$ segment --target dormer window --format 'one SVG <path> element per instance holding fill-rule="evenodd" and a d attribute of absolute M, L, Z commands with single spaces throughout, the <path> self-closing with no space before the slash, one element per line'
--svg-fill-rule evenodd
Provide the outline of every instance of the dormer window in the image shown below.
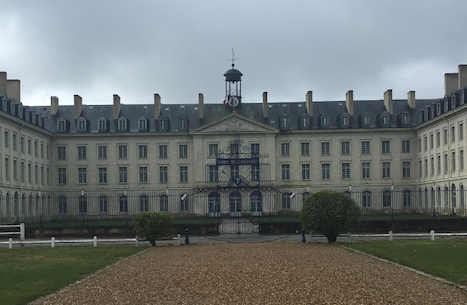
<path fill-rule="evenodd" d="M 368 113 L 364 113 L 360 115 L 360 123 L 362 128 L 368 128 L 370 125 L 370 120 L 369 115 Z"/>
<path fill-rule="evenodd" d="M 464 90 L 463 89 L 460 93 L 460 103 L 458 104 L 463 105 L 465 102 L 464 98 L 465 98 Z"/>
<path fill-rule="evenodd" d="M 167 117 L 160 117 L 158 121 L 159 129 L 159 131 L 163 131 L 164 132 L 169 130 L 169 122 Z"/>
<path fill-rule="evenodd" d="M 429 117 L 428 116 L 429 112 L 427 107 L 424 111 L 424 121 L 428 121 Z"/>
<path fill-rule="evenodd" d="M 348 114 L 346 113 L 342 113 L 340 116 L 339 120 L 339 124 L 341 128 L 348 128 L 350 125 L 350 118 Z"/>
<path fill-rule="evenodd" d="M 14 116 L 16 115 L 16 104 L 12 102 L 11 101 L 10 108 L 10 114 Z"/>
<path fill-rule="evenodd" d="M 7 101 L 6 97 L 3 97 L 2 99 L 2 103 L 1 107 L 2 105 L 2 110 L 5 112 L 7 112 Z"/>
<path fill-rule="evenodd" d="M 447 112 L 449 109 L 449 98 L 447 97 L 445 97 L 444 104 L 444 112 Z"/>
<path fill-rule="evenodd" d="M 148 129 L 148 122 L 147 118 L 143 117 L 141 117 L 138 121 L 138 127 L 139 131 L 147 131 Z"/>
<path fill-rule="evenodd" d="M 390 116 L 388 112 L 384 112 L 380 114 L 380 127 L 389 127 L 389 122 Z"/>
<path fill-rule="evenodd" d="M 17 116 L 20 120 L 21 119 L 23 118 L 23 108 L 20 104 L 18 107 L 18 111 Z"/>
<path fill-rule="evenodd" d="M 441 101 L 438 101 L 436 107 L 437 105 L 437 114 L 438 116 L 441 115 L 441 111 L 442 113 L 441 108 Z"/>
<path fill-rule="evenodd" d="M 434 118 L 435 116 L 435 104 L 431 104 L 430 109 L 430 118 Z"/>
<path fill-rule="evenodd" d="M 419 110 L 419 121 L 420 123 L 424 122 L 424 112 L 423 114 L 424 110 Z"/>
<path fill-rule="evenodd" d="M 179 131 L 188 131 L 188 121 L 187 117 L 183 116 L 182 116 L 180 117 L 179 118 Z"/>
<path fill-rule="evenodd" d="M 86 119 L 85 119 L 81 117 L 77 121 L 77 130 L 80 132 L 85 132 L 87 127 L 86 125 L 87 125 Z"/>
<path fill-rule="evenodd" d="M 280 129 L 283 130 L 288 130 L 290 128 L 289 119 L 288 115 L 285 114 L 281 116 L 279 122 L 280 120 Z"/>
<path fill-rule="evenodd" d="M 121 131 L 127 131 L 128 126 L 127 125 L 127 119 L 123 117 L 122 117 L 118 119 L 118 130 Z"/>
<path fill-rule="evenodd" d="M 320 127 L 323 128 L 329 128 L 329 116 L 328 114 L 324 114 L 320 116 Z"/>
<path fill-rule="evenodd" d="M 107 131 L 107 120 L 104 118 L 102 117 L 98 119 L 98 131 L 100 132 Z"/>
<path fill-rule="evenodd" d="M 57 130 L 60 132 L 65 132 L 66 130 L 66 120 L 62 118 L 61 118 L 57 120 Z"/>
<path fill-rule="evenodd" d="M 309 115 L 305 114 L 302 114 L 299 118 L 299 123 L 300 129 L 309 129 L 309 124 L 310 126 L 309 119 L 310 121 Z"/>
<path fill-rule="evenodd" d="M 406 126 L 410 124 L 410 117 L 408 113 L 407 112 L 403 112 L 405 113 L 402 113 L 401 117 L 401 121 L 403 126 Z"/>
<path fill-rule="evenodd" d="M 457 101 L 456 97 L 456 93 L 453 93 L 451 97 L 451 109 L 454 109 L 456 106 L 456 99 Z"/>

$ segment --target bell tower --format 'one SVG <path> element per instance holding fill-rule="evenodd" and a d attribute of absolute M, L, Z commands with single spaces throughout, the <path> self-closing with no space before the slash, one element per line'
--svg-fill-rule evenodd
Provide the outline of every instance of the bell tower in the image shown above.
<path fill-rule="evenodd" d="M 224 75 L 225 76 L 226 94 L 226 104 L 233 108 L 240 106 L 241 102 L 241 80 L 242 74 L 239 70 L 235 69 L 234 61 L 236 60 L 234 52 L 232 48 L 232 68 L 227 71 Z"/>

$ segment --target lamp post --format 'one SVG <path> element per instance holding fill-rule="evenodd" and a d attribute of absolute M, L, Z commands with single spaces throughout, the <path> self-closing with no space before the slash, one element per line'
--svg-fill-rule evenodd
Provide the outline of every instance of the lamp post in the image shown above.
<path fill-rule="evenodd" d="M 391 218 L 392 222 L 394 219 L 394 208 L 393 204 L 394 202 L 393 198 L 394 194 L 394 186 L 395 185 L 391 184 Z"/>

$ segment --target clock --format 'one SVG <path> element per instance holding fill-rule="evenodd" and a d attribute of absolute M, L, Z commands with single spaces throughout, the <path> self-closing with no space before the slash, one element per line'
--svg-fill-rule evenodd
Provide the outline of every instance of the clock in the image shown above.
<path fill-rule="evenodd" d="M 238 98 L 234 96 L 232 97 L 230 97 L 228 102 L 231 107 L 235 107 L 238 106 L 239 102 Z"/>

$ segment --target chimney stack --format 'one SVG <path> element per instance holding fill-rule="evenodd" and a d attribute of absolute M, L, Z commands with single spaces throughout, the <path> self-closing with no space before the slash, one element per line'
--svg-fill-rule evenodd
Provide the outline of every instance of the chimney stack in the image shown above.
<path fill-rule="evenodd" d="M 54 96 L 51 96 L 51 115 L 53 116 L 57 115 L 59 107 L 59 101 L 58 97 Z"/>
<path fill-rule="evenodd" d="M 445 73 L 444 78 L 445 91 L 445 95 L 447 95 L 451 94 L 453 90 L 457 90 L 460 82 L 460 80 L 458 76 L 458 73 Z M 459 69 L 460 71 L 460 67 L 459 65 Z"/>
<path fill-rule="evenodd" d="M 392 93 L 392 89 L 388 89 L 384 94 L 384 105 L 386 109 L 386 111 L 390 113 L 392 116 L 393 112 L 393 106 Z"/>
<path fill-rule="evenodd" d="M 154 115 L 155 119 L 158 119 L 160 115 L 161 105 L 161 99 L 159 94 L 154 94 Z"/>
<path fill-rule="evenodd" d="M 349 90 L 346 94 L 346 107 L 349 114 L 350 115 L 354 115 L 354 111 L 353 96 L 353 90 Z"/>
<path fill-rule="evenodd" d="M 263 92 L 262 98 L 263 102 L 262 107 L 263 112 L 263 116 L 264 118 L 268 118 L 268 96 L 267 92 Z"/>
<path fill-rule="evenodd" d="M 15 99 L 16 102 L 20 102 L 20 80 L 7 80 L 7 88 L 6 92 L 8 97 L 11 98 Z"/>
<path fill-rule="evenodd" d="M 119 95 L 115 94 L 113 96 L 113 119 L 116 120 L 120 117 L 120 106 L 121 104 Z"/>
<path fill-rule="evenodd" d="M 7 93 L 7 73 L 5 72 L 0 72 L 0 94 L 6 95 Z"/>
<path fill-rule="evenodd" d="M 459 65 L 458 68 L 458 88 L 456 89 L 461 89 L 462 87 L 467 88 L 467 65 Z"/>
<path fill-rule="evenodd" d="M 308 91 L 306 95 L 306 109 L 309 116 L 313 116 L 313 106 L 312 102 L 313 100 L 312 95 L 312 91 Z"/>
<path fill-rule="evenodd" d="M 75 120 L 79 118 L 81 116 L 82 108 L 82 98 L 78 95 L 74 95 L 74 118 Z"/>
<path fill-rule="evenodd" d="M 407 97 L 408 105 L 411 109 L 414 109 L 416 105 L 415 96 L 415 91 L 410 91 L 407 93 Z"/>
<path fill-rule="evenodd" d="M 199 93 L 199 102 L 198 109 L 199 115 L 199 119 L 203 119 L 204 117 L 204 97 L 202 93 Z"/>

